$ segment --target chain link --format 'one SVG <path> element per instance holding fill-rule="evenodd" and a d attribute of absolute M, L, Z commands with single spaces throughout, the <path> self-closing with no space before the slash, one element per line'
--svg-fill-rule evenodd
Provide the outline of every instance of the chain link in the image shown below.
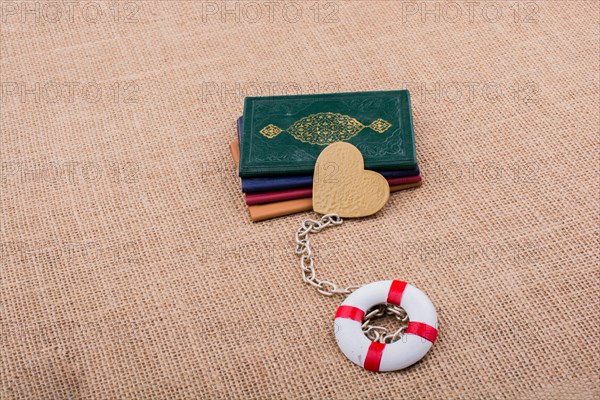
<path fill-rule="evenodd" d="M 314 287 L 321 294 L 330 297 L 336 295 L 340 295 L 347 296 L 361 286 L 349 286 L 345 288 L 341 288 L 334 282 L 318 279 L 316 273 L 313 254 L 309 240 L 309 233 L 317 233 L 330 226 L 335 226 L 343 223 L 342 218 L 335 214 L 326 214 L 319 220 L 306 219 L 298 230 L 295 238 L 296 244 L 296 248 L 295 252 L 300 256 L 300 263 L 301 275 L 304 282 Z M 400 338 L 407 326 L 408 322 L 408 317 L 406 313 L 402 308 L 389 304 L 380 304 L 367 311 L 363 320 L 362 329 L 365 335 L 373 341 L 384 343 L 392 343 Z M 400 328 L 394 332 L 390 332 L 387 328 L 381 326 L 371 325 L 371 319 L 382 317 L 385 315 L 392 316 L 401 322 Z"/>

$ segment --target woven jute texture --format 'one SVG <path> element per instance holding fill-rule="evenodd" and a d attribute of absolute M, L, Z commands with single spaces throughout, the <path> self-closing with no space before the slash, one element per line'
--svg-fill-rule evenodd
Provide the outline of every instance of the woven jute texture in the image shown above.
<path fill-rule="evenodd" d="M 85 2 L 1 1 L 1 205 L 2 263 L 0 269 L 0 399 L 148 398 L 541 399 L 596 399 L 600 396 L 599 373 L 598 141 L 599 125 L 599 6 L 597 1 L 485 1 L 474 2 L 368 1 L 132 1 L 122 2 L 92 0 Z M 411 89 L 418 155 L 424 178 L 423 187 L 393 194 L 387 206 L 374 217 L 349 221 L 313 237 L 318 274 L 343 286 L 393 278 L 407 280 L 427 293 L 439 312 L 439 339 L 422 362 L 399 373 L 369 373 L 350 363 L 336 347 L 332 319 L 341 299 L 323 297 L 302 283 L 292 235 L 309 212 L 258 223 L 250 222 L 228 148 L 246 95 L 282 94 L 401 89 Z"/>

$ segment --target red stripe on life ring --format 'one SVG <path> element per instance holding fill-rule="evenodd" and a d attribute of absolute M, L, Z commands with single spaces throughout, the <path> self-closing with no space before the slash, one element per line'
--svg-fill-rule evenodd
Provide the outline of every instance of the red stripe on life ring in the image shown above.
<path fill-rule="evenodd" d="M 354 320 L 360 322 L 362 322 L 365 313 L 362 309 L 352 306 L 342 305 L 338 307 L 336 313 L 335 318 L 345 318 Z"/>
<path fill-rule="evenodd" d="M 385 344 L 377 342 L 372 342 L 368 350 L 365 358 L 364 367 L 367 370 L 375 372 L 378 372 L 379 370 L 381 360 L 385 346 Z"/>
<path fill-rule="evenodd" d="M 419 322 L 409 322 L 408 326 L 405 333 L 408 334 L 412 334 L 417 335 L 433 343 L 435 342 L 438 333 L 437 329 L 427 324 Z"/>
<path fill-rule="evenodd" d="M 391 284 L 387 299 L 387 303 L 394 304 L 392 305 L 400 306 L 403 294 L 407 284 L 407 282 L 397 280 L 393 280 Z"/>

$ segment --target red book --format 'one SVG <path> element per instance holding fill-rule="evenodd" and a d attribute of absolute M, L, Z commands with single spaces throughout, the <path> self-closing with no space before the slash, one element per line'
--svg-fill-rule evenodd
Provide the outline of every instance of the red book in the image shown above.
<path fill-rule="evenodd" d="M 306 198 L 312 197 L 312 188 L 307 188 L 305 189 L 296 189 L 277 191 L 261 193 L 251 194 L 246 194 L 245 200 L 247 205 L 261 204 L 293 199 Z"/>
<path fill-rule="evenodd" d="M 306 198 L 312 197 L 312 188 L 307 188 L 305 189 L 295 189 L 260 193 L 250 194 L 246 194 L 245 199 L 247 205 L 252 205 L 269 203 L 288 200 Z M 416 176 L 387 179 L 389 186 L 405 185 L 408 184 L 417 183 L 421 181 L 421 175 Z"/>

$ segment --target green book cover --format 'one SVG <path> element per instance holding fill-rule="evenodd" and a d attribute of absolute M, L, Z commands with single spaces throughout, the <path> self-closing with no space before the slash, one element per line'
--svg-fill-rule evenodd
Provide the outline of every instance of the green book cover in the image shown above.
<path fill-rule="evenodd" d="M 251 97 L 245 98 L 243 135 L 241 142 L 241 156 L 239 173 L 242 178 L 312 174 L 319 153 L 329 144 L 340 141 L 346 141 L 356 146 L 364 157 L 366 169 L 382 171 L 414 168 L 417 162 L 409 91 L 393 91 L 321 94 L 286 96 Z"/>

